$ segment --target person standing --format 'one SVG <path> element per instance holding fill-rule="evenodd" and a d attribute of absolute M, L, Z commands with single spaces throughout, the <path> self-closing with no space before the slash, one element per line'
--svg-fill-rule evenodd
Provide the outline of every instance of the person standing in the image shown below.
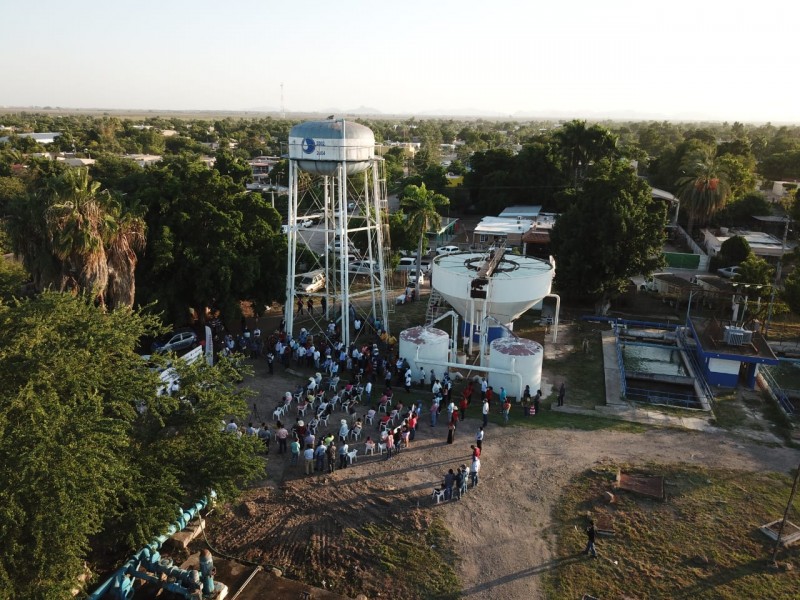
<path fill-rule="evenodd" d="M 484 428 L 480 427 L 478 432 L 476 436 L 476 445 L 478 449 L 482 451 L 482 444 L 484 437 Z"/>
<path fill-rule="evenodd" d="M 541 389 L 539 389 L 534 397 L 533 402 L 533 414 L 538 416 L 539 412 L 540 401 L 542 394 Z"/>
<path fill-rule="evenodd" d="M 479 474 L 481 463 L 480 459 L 476 457 L 473 457 L 470 467 L 469 473 L 471 482 L 474 489 L 478 484 Z"/>
<path fill-rule="evenodd" d="M 404 379 L 404 383 L 405 391 L 409 394 L 411 390 L 412 380 L 411 371 L 412 370 L 408 369 L 405 374 Z"/>
<path fill-rule="evenodd" d="M 309 475 L 313 474 L 314 468 L 314 451 L 313 446 L 307 445 L 304 451 L 305 469 L 305 474 Z"/>
<path fill-rule="evenodd" d="M 372 402 L 371 397 L 373 384 L 370 378 L 366 383 L 364 389 L 369 407 L 372 408 Z"/>
<path fill-rule="evenodd" d="M 300 451 L 300 444 L 297 439 L 293 439 L 290 445 L 291 458 L 290 463 L 292 465 L 297 464 L 298 462 Z"/>
<path fill-rule="evenodd" d="M 486 394 L 488 390 L 488 383 L 486 379 L 487 378 L 481 378 L 481 398 L 482 400 L 486 398 Z"/>
<path fill-rule="evenodd" d="M 510 399 L 506 398 L 502 406 L 504 421 L 504 423 L 508 423 L 511 406 Z"/>
<path fill-rule="evenodd" d="M 449 423 L 448 427 L 448 431 L 447 444 L 454 444 L 455 428 L 456 428 L 455 423 L 451 420 Z"/>
<path fill-rule="evenodd" d="M 431 427 L 435 427 L 437 423 L 438 414 L 439 408 L 438 404 L 434 401 L 432 404 L 430 411 L 430 419 Z"/>
<path fill-rule="evenodd" d="M 484 398 L 482 406 L 483 427 L 486 427 L 488 425 L 489 403 L 488 398 Z"/>
<path fill-rule="evenodd" d="M 591 555 L 593 557 L 597 557 L 595 546 L 596 530 L 594 525 L 594 521 L 590 519 L 589 524 L 586 529 L 587 540 L 587 544 L 583 554 L 587 555 Z"/>
<path fill-rule="evenodd" d="M 287 450 L 287 440 L 289 436 L 289 432 L 282 424 L 278 423 L 278 428 L 276 433 L 276 437 L 278 441 L 279 447 L 278 453 L 281 454 L 285 453 Z"/>
<path fill-rule="evenodd" d="M 565 394 L 565 382 L 562 382 L 558 394 L 558 398 L 557 402 L 558 406 L 563 406 L 564 402 Z"/>
<path fill-rule="evenodd" d="M 331 435 L 329 442 L 326 438 L 327 445 L 327 449 L 326 454 L 327 458 L 328 472 L 332 474 L 336 469 L 336 447 Z"/>
<path fill-rule="evenodd" d="M 349 450 L 349 445 L 345 442 L 338 450 L 339 460 L 339 469 L 343 469 L 347 467 L 347 454 Z"/>
<path fill-rule="evenodd" d="M 264 445 L 265 450 L 265 454 L 269 454 L 270 444 L 272 436 L 272 433 L 266 423 L 262 423 L 262 425 L 258 432 L 258 436 Z"/>
<path fill-rule="evenodd" d="M 272 351 L 269 351 L 266 356 L 269 374 L 269 375 L 273 375 L 274 369 L 274 361 L 275 357 Z"/>

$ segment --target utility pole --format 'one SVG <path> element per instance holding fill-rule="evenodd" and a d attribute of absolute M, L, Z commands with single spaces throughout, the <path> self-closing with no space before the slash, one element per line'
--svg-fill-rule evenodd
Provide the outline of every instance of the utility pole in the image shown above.
<path fill-rule="evenodd" d="M 768 313 L 764 330 L 764 338 L 768 340 L 768 333 L 772 315 L 774 299 L 781 275 L 782 267 L 782 262 L 785 252 L 788 234 L 790 219 L 788 215 L 785 218 L 785 223 L 784 232 L 782 240 L 781 253 L 777 262 L 775 278 L 770 298 Z"/>
<path fill-rule="evenodd" d="M 798 465 L 792 489 L 790 495 L 778 533 L 772 556 L 772 562 L 775 563 L 783 531 L 796 493 L 799 479 L 800 479 L 800 465 Z"/>

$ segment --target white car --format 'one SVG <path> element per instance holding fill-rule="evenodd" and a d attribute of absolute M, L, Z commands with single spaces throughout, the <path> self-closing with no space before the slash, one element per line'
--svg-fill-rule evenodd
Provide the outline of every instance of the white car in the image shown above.
<path fill-rule="evenodd" d="M 445 255 L 460 252 L 460 248 L 455 245 L 449 245 L 441 247 L 436 249 L 437 255 Z"/>
<path fill-rule="evenodd" d="M 732 267 L 721 268 L 717 270 L 718 274 L 723 277 L 728 278 L 732 278 L 739 274 L 740 268 L 739 266 L 730 266 Z"/>
<path fill-rule="evenodd" d="M 408 270 L 408 281 L 409 285 L 417 285 L 417 274 L 416 269 Z M 420 275 L 419 280 L 419 284 L 424 286 L 425 282 L 425 275 L 424 270 Z"/>
<path fill-rule="evenodd" d="M 325 276 L 323 270 L 318 270 L 296 276 L 298 280 L 296 287 L 297 291 L 308 293 L 312 293 L 317 292 L 325 288 Z"/>
<path fill-rule="evenodd" d="M 312 227 L 314 224 L 313 220 L 309 218 L 300 218 L 302 219 L 298 219 L 298 224 L 300 227 L 307 228 Z"/>
<path fill-rule="evenodd" d="M 369 275 L 374 273 L 378 268 L 376 261 L 364 260 L 358 260 L 348 264 L 348 271 L 350 275 Z"/>

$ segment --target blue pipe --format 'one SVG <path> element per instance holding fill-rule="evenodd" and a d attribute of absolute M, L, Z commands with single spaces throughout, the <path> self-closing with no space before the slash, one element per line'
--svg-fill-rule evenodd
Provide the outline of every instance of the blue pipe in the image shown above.
<path fill-rule="evenodd" d="M 191 587 L 195 581 L 191 571 L 187 571 L 173 567 L 163 567 L 159 564 L 160 558 L 158 550 L 161 546 L 170 536 L 186 527 L 189 521 L 204 508 L 215 498 L 216 494 L 212 491 L 208 496 L 181 512 L 176 522 L 170 525 L 166 534 L 157 537 L 130 558 L 106 580 L 102 583 L 88 596 L 86 600 L 101 600 L 109 590 L 113 590 L 113 597 L 117 600 L 131 600 L 133 596 L 133 577 L 138 577 L 158 584 L 172 592 L 182 594 L 186 597 L 190 596 L 191 590 L 176 584 L 169 584 L 138 571 L 140 566 L 144 566 L 148 571 L 160 573 L 168 571 L 172 576 L 187 582 Z"/>

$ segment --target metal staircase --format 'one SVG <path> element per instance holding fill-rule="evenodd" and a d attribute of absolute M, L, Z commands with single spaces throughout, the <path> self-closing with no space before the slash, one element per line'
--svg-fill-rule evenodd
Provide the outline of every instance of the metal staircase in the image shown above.
<path fill-rule="evenodd" d="M 429 300 L 426 312 L 425 320 L 425 324 L 429 325 L 439 316 L 452 309 L 448 302 L 441 296 L 435 288 L 432 288 L 429 296 Z"/>

